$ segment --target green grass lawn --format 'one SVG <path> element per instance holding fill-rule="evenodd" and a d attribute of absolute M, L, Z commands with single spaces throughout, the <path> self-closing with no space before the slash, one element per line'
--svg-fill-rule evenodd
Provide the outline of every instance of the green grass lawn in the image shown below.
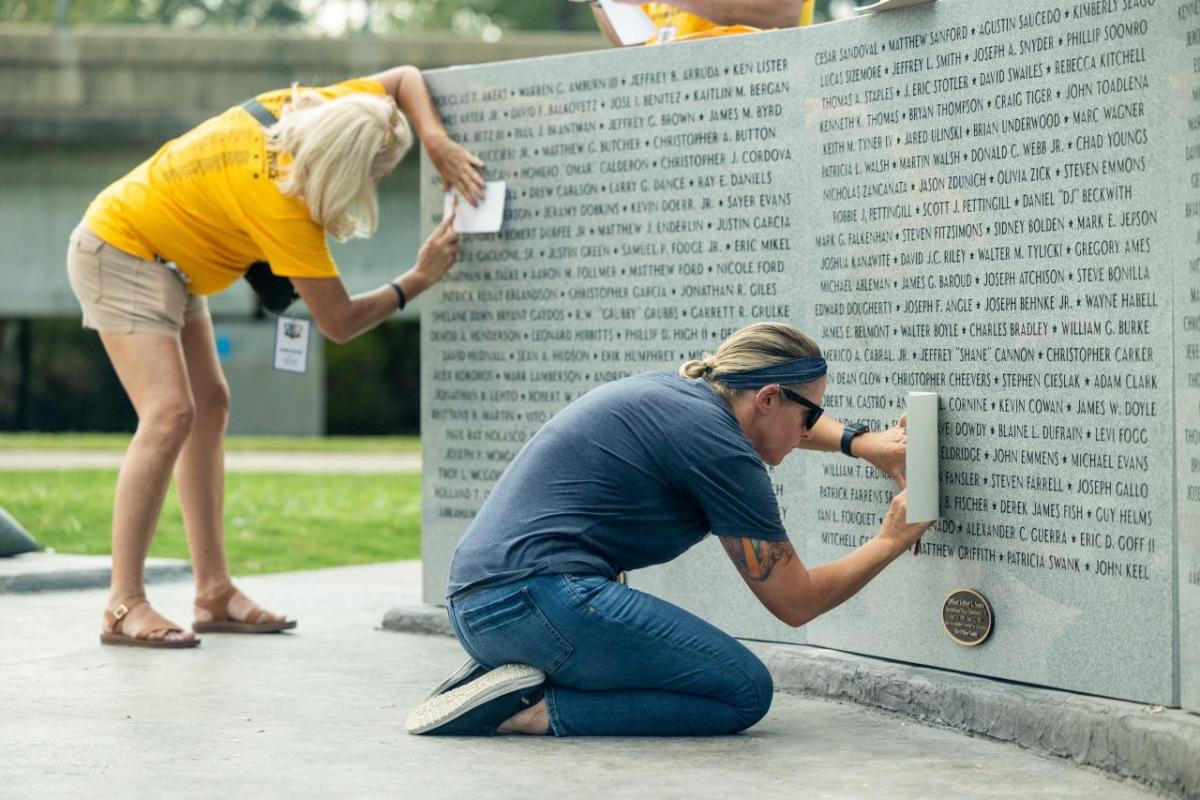
<path fill-rule="evenodd" d="M 420 453 L 420 438 L 415 436 L 364 437 L 346 436 L 306 437 L 263 436 L 231 436 L 226 439 L 226 451 L 348 452 L 355 453 Z M 132 434 L 32 433 L 1 433 L 0 438 L 0 450 L 35 450 L 39 449 L 70 450 L 122 451 L 127 447 Z"/>
<path fill-rule="evenodd" d="M 226 476 L 225 542 L 234 576 L 416 558 L 420 556 L 420 474 L 292 474 L 232 473 Z M 6 508 L 40 543 L 61 553 L 110 554 L 111 518 L 116 472 L 111 470 L 0 471 L 0 507 Z M 188 558 L 177 497 L 171 487 L 151 550 L 151 556 Z"/>

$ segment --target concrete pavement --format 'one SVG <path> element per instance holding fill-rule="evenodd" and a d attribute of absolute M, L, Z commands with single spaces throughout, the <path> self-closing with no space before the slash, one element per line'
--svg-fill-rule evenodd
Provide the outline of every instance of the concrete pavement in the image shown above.
<path fill-rule="evenodd" d="M 196 651 L 163 652 L 98 646 L 97 639 L 104 590 L 0 595 L 0 793 L 7 798 L 80 797 L 273 797 L 540 798 L 869 798 L 1139 798 L 1156 796 L 1143 788 L 1000 742 L 965 736 L 849 704 L 777 694 L 770 715 L 748 733 L 732 737 L 684 740 L 507 738 L 465 740 L 407 736 L 402 725 L 406 711 L 464 659 L 455 641 L 444 637 L 384 632 L 377 627 L 385 609 L 419 603 L 419 563 L 408 562 L 246 578 L 239 584 L 264 604 L 299 618 L 300 626 L 291 634 L 257 637 L 208 635 Z M 184 623 L 190 619 L 191 585 L 182 581 L 151 587 L 151 597 L 163 612 Z"/>

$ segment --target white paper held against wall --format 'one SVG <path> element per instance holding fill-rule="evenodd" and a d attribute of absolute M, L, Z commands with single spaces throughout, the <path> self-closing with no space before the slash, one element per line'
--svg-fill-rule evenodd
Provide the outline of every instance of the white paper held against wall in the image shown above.
<path fill-rule="evenodd" d="M 859 6 L 855 12 L 859 15 L 888 12 L 918 5 L 930 4 L 935 0 L 878 0 L 880 1 L 866 6 Z"/>
<path fill-rule="evenodd" d="M 501 231 L 505 201 L 506 181 L 492 181 L 486 183 L 485 196 L 478 206 L 472 206 L 455 191 L 445 192 L 442 218 L 450 214 L 455 198 L 457 197 L 457 211 L 454 226 L 455 231 L 462 233 L 495 233 Z"/>
<path fill-rule="evenodd" d="M 657 30 L 650 18 L 639 6 L 621 3 L 614 0 L 599 0 L 600 7 L 605 14 L 610 25 L 623 46 L 640 45 L 655 36 Z"/>
<path fill-rule="evenodd" d="M 907 497 L 906 523 L 931 522 L 939 517 L 939 497 L 940 491 L 938 465 L 938 394 L 930 392 L 909 392 L 907 398 L 907 438 L 906 461 Z"/>

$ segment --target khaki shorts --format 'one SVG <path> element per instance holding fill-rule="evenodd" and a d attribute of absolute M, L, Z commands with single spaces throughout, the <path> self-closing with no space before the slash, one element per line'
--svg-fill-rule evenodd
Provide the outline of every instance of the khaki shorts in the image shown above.
<path fill-rule="evenodd" d="M 71 234 L 67 258 L 67 268 L 70 285 L 81 305 L 84 327 L 111 333 L 147 333 L 177 337 L 187 321 L 209 314 L 206 299 L 189 291 L 181 275 L 164 263 L 146 261 L 109 245 L 95 235 L 82 221 Z"/>

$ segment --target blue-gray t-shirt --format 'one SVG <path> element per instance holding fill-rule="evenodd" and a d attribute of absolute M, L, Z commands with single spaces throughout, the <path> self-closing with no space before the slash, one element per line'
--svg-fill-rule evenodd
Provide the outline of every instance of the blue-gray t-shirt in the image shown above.
<path fill-rule="evenodd" d="M 582 573 L 615 578 L 619 572 L 668 562 L 711 533 L 778 541 L 787 539 L 767 470 L 725 402 L 702 380 L 690 380 L 668 373 L 644 373 L 595 388 L 551 419 L 524 446 L 499 479 L 457 547 L 451 564 L 446 593 L 448 597 L 475 586 L 497 585 L 541 574 Z"/>

